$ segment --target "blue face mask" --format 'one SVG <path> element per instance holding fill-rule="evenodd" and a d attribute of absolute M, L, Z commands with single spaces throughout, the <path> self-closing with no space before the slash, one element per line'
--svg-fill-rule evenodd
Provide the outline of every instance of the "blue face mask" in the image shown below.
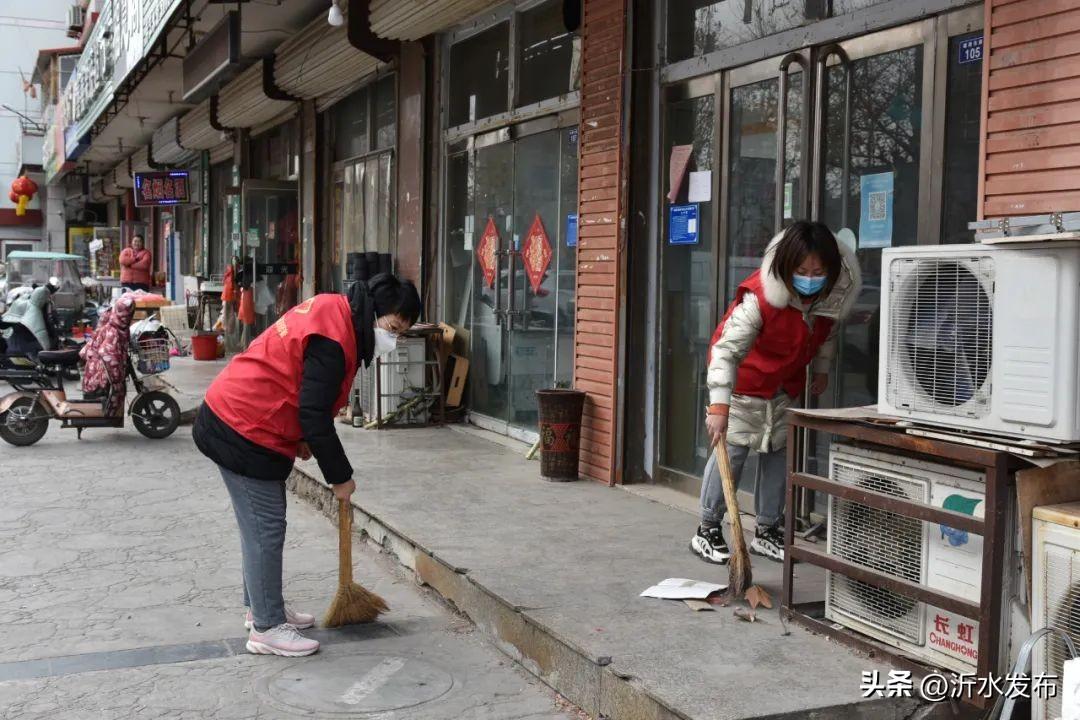
<path fill-rule="evenodd" d="M 797 274 L 793 276 L 792 284 L 797 293 L 803 296 L 812 296 L 818 294 L 825 286 L 828 278 L 824 276 L 818 277 L 806 276 Z"/>

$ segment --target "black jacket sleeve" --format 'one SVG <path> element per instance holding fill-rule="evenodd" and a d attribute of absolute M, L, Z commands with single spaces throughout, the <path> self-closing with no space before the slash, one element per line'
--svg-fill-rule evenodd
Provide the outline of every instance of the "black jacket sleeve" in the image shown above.
<path fill-rule="evenodd" d="M 340 484 L 352 479 L 353 469 L 346 456 L 334 426 L 333 406 L 339 395 L 345 378 L 345 357 L 341 345 L 323 336 L 312 336 L 308 341 L 305 353 L 299 400 L 299 421 L 304 440 L 309 446 L 326 481 L 331 484 Z"/>

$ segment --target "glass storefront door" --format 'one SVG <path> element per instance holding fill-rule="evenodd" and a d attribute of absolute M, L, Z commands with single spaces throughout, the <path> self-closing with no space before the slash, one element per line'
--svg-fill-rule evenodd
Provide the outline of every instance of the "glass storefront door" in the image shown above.
<path fill-rule="evenodd" d="M 576 228 L 577 128 L 549 128 L 510 139 L 501 131 L 475 142 L 473 148 L 447 157 L 447 283 L 448 319 L 466 330 L 470 346 L 470 408 L 478 423 L 523 438 L 537 428 L 535 391 L 572 378 L 575 301 L 575 253 Z"/>
<path fill-rule="evenodd" d="M 974 218 L 975 174 L 964 158 L 977 155 L 978 108 L 954 102 L 946 89 L 979 82 L 978 70 L 958 63 L 957 43 L 980 35 L 981 11 L 972 8 L 894 29 L 822 46 L 802 49 L 692 83 L 711 82 L 721 95 L 718 134 L 722 141 L 721 175 L 716 192 L 720 202 L 716 284 L 695 291 L 713 305 L 713 320 L 724 311 L 738 284 L 757 268 L 770 238 L 797 218 L 821 220 L 856 251 L 864 288 L 841 334 L 828 392 L 811 402 L 820 406 L 854 406 L 876 403 L 881 255 L 885 247 L 964 240 L 963 224 Z M 669 480 L 699 476 L 706 452 L 700 420 L 690 423 L 690 414 L 701 416 L 702 397 L 691 377 L 703 382 L 706 335 L 699 333 L 691 354 L 679 352 L 692 337 L 683 330 L 692 275 L 671 259 L 679 251 L 665 239 L 661 263 L 661 300 L 660 465 Z M 665 114 L 665 184 L 669 182 L 669 155 L 675 145 L 693 143 L 693 161 L 696 165 L 711 134 L 685 118 L 694 101 L 681 100 L 669 90 Z M 698 243 L 709 243 L 709 220 L 705 219 Z M 707 116 L 711 104 L 700 99 L 697 116 Z M 824 459 L 826 438 L 811 453 Z M 665 213 L 683 198 L 664 203 Z M 686 414 L 681 427 L 671 423 Z M 701 356 L 698 365 L 686 358 Z"/>
<path fill-rule="evenodd" d="M 299 274 L 300 252 L 298 217 L 299 197 L 296 183 L 248 180 L 243 183 L 241 200 L 245 222 L 245 274 L 251 272 L 256 321 L 251 337 L 255 337 L 272 324 L 284 313 L 298 303 L 300 289 Z"/>

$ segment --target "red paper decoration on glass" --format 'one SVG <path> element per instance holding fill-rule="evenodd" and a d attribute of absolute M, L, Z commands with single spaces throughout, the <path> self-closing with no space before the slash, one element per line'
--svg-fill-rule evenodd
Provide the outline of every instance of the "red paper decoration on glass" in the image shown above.
<path fill-rule="evenodd" d="M 527 234 L 521 249 L 522 260 L 534 294 L 538 293 L 542 284 L 553 255 L 551 246 L 538 211 Z"/>
<path fill-rule="evenodd" d="M 499 237 L 493 217 L 489 216 L 488 222 L 476 251 L 477 260 L 482 270 L 486 287 L 494 287 L 495 278 L 497 269 L 496 254 L 499 244 Z"/>

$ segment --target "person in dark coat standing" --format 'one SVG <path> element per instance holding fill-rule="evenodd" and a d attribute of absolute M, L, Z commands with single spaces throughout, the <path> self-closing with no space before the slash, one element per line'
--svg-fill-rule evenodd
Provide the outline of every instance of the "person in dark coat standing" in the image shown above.
<path fill-rule="evenodd" d="M 282 593 L 282 556 L 286 524 L 285 482 L 296 458 L 314 457 L 338 500 L 347 500 L 355 489 L 353 470 L 334 428 L 334 418 L 346 403 L 359 365 L 369 365 L 374 357 L 393 352 L 397 336 L 417 322 L 422 307 L 414 284 L 383 273 L 366 283 L 355 283 L 348 295 L 320 294 L 291 309 L 251 343 L 246 351 L 236 356 L 211 385 L 194 423 L 193 437 L 200 451 L 217 464 L 230 495 L 240 531 L 243 565 L 245 624 L 250 631 L 246 648 L 252 653 L 291 656 L 311 655 L 320 645 L 298 631 L 314 625 L 314 617 L 285 606 Z"/>

